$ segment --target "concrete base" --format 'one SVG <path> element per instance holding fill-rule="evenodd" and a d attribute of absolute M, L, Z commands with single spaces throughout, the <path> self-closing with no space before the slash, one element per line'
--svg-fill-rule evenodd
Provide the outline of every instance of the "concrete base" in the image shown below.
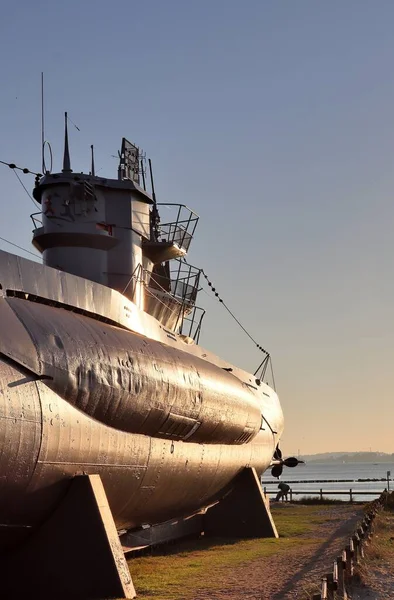
<path fill-rule="evenodd" d="M 28 597 L 43 600 L 91 600 L 107 598 L 134 598 L 136 594 L 134 588 L 101 480 L 98 475 L 75 477 L 63 501 L 48 520 L 31 536 L 17 552 L 0 561 L 0 595 L 11 600 Z"/>
<path fill-rule="evenodd" d="M 269 507 L 269 499 L 264 496 L 256 470 L 252 468 L 245 468 L 237 477 L 231 492 L 226 495 L 220 502 L 209 509 L 204 518 L 204 529 L 205 535 L 221 537 L 240 538 L 279 537 Z"/>

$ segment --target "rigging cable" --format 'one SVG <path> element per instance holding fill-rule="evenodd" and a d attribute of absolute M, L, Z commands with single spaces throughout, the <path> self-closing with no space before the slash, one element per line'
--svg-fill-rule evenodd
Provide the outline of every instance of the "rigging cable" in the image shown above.
<path fill-rule="evenodd" d="M 248 336 L 258 349 L 267 355 L 270 353 L 264 349 L 253 337 L 246 329 L 226 304 L 223 299 L 222 299 L 209 279 L 202 268 L 202 273 L 212 291 L 220 302 L 231 316 L 245 333 Z"/>
<path fill-rule="evenodd" d="M 26 192 L 34 204 L 34 200 L 18 175 L 16 170 L 19 170 L 26 174 L 32 174 L 36 176 L 36 178 L 42 176 L 41 174 L 31 171 L 28 169 L 19 167 L 13 163 L 10 163 L 0 160 L 0 164 L 3 164 L 14 170 L 14 172 L 17 178 Z M 35 257 L 36 258 L 40 258 L 40 256 L 6 239 L 7 238 L 0 237 L 0 240 L 17 248 Z"/>
<path fill-rule="evenodd" d="M 270 353 L 262 347 L 246 329 L 220 296 L 206 274 L 203 269 L 201 271 L 208 284 L 215 296 L 239 326 L 254 344 L 258 349 L 266 355 L 266 357 L 262 364 L 264 363 L 267 358 L 269 360 L 273 386 L 276 391 L 275 379 L 273 370 L 272 359 Z M 260 365 L 255 374 L 256 374 L 262 365 Z"/>
<path fill-rule="evenodd" d="M 3 164 L 9 167 L 9 168 L 19 170 L 26 174 L 30 174 L 29 173 L 39 177 L 42 177 L 42 174 L 34 172 L 26 168 L 22 168 L 13 163 L 10 163 L 0 160 L 0 164 Z"/>
<path fill-rule="evenodd" d="M 275 391 L 276 389 L 276 385 L 274 375 L 273 366 L 271 356 L 270 359 L 270 366 L 272 379 L 273 383 L 273 387 Z"/>
<path fill-rule="evenodd" d="M 40 258 L 40 256 L 18 245 L 2 237 L 0 237 L 0 241 L 1 240 L 23 251 L 32 255 L 36 258 Z"/>
<path fill-rule="evenodd" d="M 40 204 L 33 198 L 28 190 L 22 181 L 16 170 L 13 171 L 19 181 L 21 185 L 33 203 L 36 208 L 38 208 L 37 207 L 35 203 Z"/>
<path fill-rule="evenodd" d="M 79 127 L 74 123 L 68 115 L 68 112 L 67 114 L 67 119 L 79 132 L 81 131 Z"/>

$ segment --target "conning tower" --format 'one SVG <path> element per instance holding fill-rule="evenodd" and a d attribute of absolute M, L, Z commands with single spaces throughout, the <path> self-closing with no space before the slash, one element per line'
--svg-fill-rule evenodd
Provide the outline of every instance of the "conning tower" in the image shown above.
<path fill-rule="evenodd" d="M 180 328 L 184 317 L 193 311 L 198 287 L 199 272 L 184 261 L 198 220 L 198 216 L 185 206 L 168 204 L 169 214 L 176 214 L 171 223 L 161 223 L 154 188 L 150 161 L 151 194 L 146 190 L 143 154 L 138 147 L 123 138 L 118 171 L 118 179 L 99 177 L 95 174 L 93 148 L 90 174 L 72 172 L 70 156 L 66 112 L 63 166 L 61 173 L 46 172 L 38 182 L 33 193 L 34 197 L 42 206 L 41 212 L 32 215 L 35 226 L 33 233 L 33 244 L 42 254 L 45 265 L 103 284 L 124 294 L 140 308 L 153 315 L 166 326 L 174 330 Z M 170 260 L 174 265 L 171 269 Z"/>

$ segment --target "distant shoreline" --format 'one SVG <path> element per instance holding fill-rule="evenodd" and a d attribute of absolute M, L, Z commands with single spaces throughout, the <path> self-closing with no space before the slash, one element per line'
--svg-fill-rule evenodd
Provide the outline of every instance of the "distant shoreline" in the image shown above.
<path fill-rule="evenodd" d="M 343 464 L 341 463 L 350 464 L 366 463 L 377 464 L 394 464 L 394 453 L 392 454 L 377 452 L 356 452 L 352 453 L 346 452 L 333 452 L 329 453 L 323 453 L 308 455 L 301 455 L 298 457 L 308 463 L 320 464 L 324 463 Z"/>

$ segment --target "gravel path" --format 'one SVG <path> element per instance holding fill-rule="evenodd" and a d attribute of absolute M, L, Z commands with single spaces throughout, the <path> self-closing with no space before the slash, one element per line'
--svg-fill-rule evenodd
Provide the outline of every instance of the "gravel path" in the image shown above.
<path fill-rule="evenodd" d="M 220 579 L 220 589 L 210 590 L 208 581 L 207 588 L 198 590 L 195 596 L 195 600 L 280 600 L 303 599 L 314 584 L 318 585 L 322 576 L 332 570 L 333 561 L 346 545 L 350 536 L 353 532 L 356 524 L 362 517 L 362 509 L 356 506 L 346 505 L 334 505 L 320 508 L 327 521 L 319 526 L 313 533 L 313 538 L 308 542 L 308 534 L 301 536 L 307 543 L 289 548 L 285 555 L 281 553 L 280 558 L 273 556 L 255 560 L 235 568 L 229 573 L 225 573 Z M 287 505 L 283 504 L 281 509 L 285 511 Z"/>

